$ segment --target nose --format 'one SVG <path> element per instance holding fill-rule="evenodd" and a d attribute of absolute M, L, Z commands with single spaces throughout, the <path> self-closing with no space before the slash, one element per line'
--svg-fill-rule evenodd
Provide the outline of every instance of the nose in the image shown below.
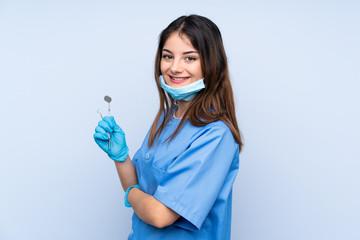
<path fill-rule="evenodd" d="M 170 68 L 170 71 L 174 74 L 181 73 L 183 70 L 183 66 L 181 62 L 181 60 L 176 60 L 174 59 Z"/>

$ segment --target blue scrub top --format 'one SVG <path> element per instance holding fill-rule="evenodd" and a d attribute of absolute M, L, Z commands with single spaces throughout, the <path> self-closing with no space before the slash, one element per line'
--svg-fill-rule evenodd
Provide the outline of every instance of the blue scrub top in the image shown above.
<path fill-rule="evenodd" d="M 193 126 L 187 119 L 175 138 L 169 143 L 164 141 L 175 131 L 181 119 L 172 118 L 160 135 L 158 143 L 148 148 L 148 133 L 141 147 L 135 154 L 132 160 L 137 172 L 140 189 L 146 193 L 153 196 L 159 201 L 180 215 L 179 219 L 174 224 L 161 229 L 154 227 L 144 222 L 134 213 L 132 219 L 132 230 L 128 239 L 154 240 L 159 239 L 165 240 L 218 239 L 230 239 L 231 225 L 232 191 L 232 187 L 239 168 L 239 147 L 234 139 L 230 130 L 224 122 L 217 121 L 201 127 Z"/>

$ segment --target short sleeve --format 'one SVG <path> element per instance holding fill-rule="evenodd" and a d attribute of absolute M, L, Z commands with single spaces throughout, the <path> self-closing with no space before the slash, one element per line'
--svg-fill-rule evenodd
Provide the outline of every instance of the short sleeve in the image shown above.
<path fill-rule="evenodd" d="M 235 154 L 239 154 L 238 150 L 238 146 L 234 139 L 230 130 L 225 124 L 218 124 L 207 129 L 197 138 L 191 144 L 187 149 L 175 159 L 167 169 L 154 194 L 154 197 L 165 205 L 179 214 L 183 219 L 174 223 L 182 227 L 191 230 L 199 230 L 204 221 L 209 213 L 225 183 L 234 159 L 238 159 Z"/>

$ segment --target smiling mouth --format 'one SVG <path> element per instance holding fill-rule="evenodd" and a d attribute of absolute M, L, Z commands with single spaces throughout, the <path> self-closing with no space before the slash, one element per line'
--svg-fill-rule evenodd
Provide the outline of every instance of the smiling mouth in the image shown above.
<path fill-rule="evenodd" d="M 174 83 L 180 83 L 184 82 L 190 78 L 191 77 L 174 77 L 169 75 L 170 81 Z"/>

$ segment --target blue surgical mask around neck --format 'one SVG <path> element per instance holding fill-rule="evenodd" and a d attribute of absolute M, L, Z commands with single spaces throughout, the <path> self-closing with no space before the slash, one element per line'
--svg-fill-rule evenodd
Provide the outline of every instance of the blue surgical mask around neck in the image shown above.
<path fill-rule="evenodd" d="M 196 93 L 205 88 L 204 81 L 204 79 L 201 79 L 181 88 L 173 88 L 166 84 L 164 80 L 162 75 L 160 75 L 159 78 L 161 87 L 176 100 L 180 100 L 189 101 L 191 100 L 195 97 Z"/>

